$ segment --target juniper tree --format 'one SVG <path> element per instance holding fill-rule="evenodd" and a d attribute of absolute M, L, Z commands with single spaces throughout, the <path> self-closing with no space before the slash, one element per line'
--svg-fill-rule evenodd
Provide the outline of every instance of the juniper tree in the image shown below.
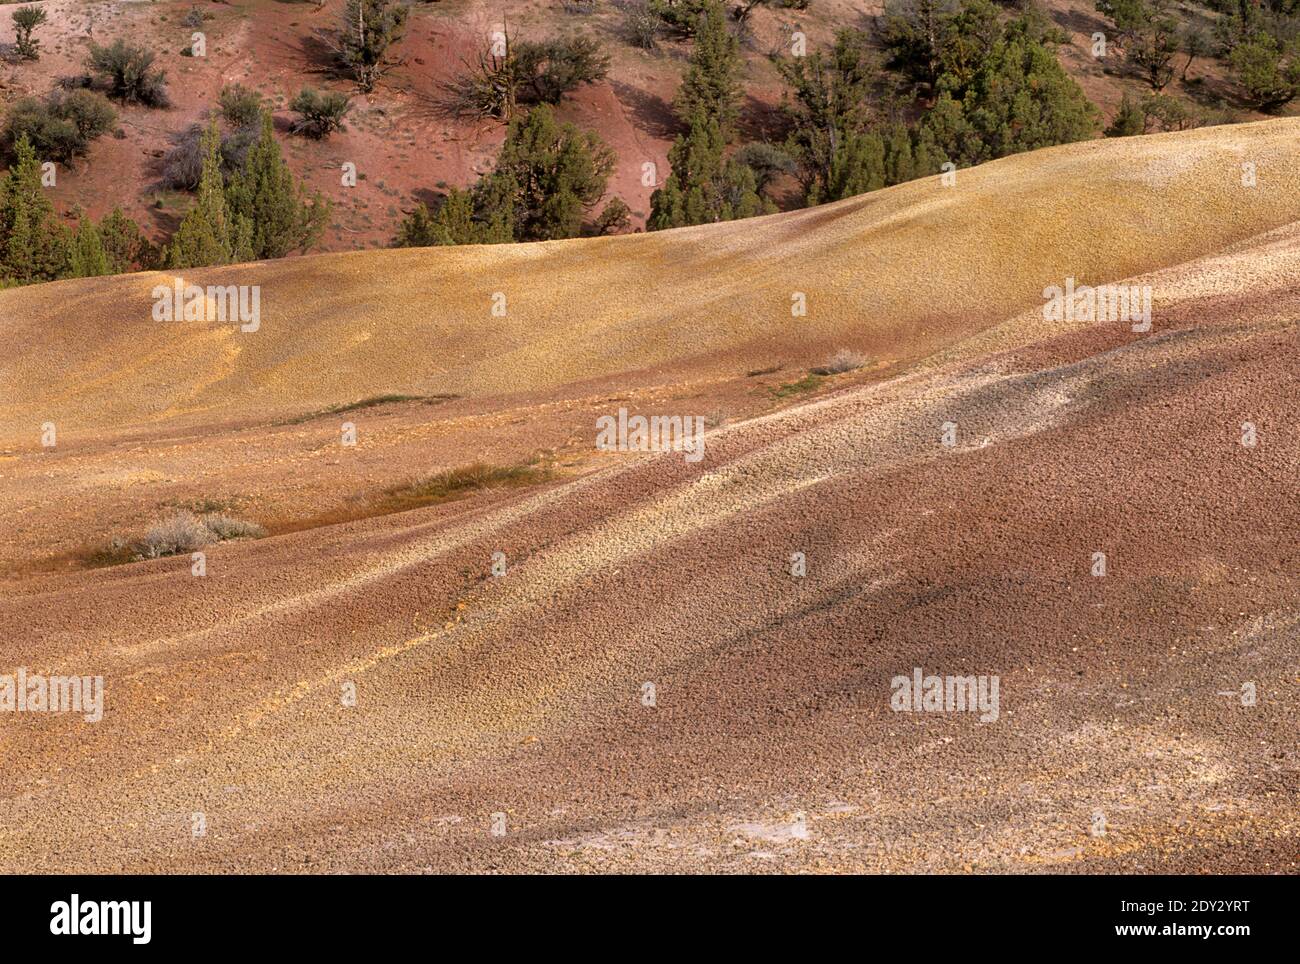
<path fill-rule="evenodd" d="M 71 238 L 69 249 L 68 275 L 75 278 L 94 277 L 108 275 L 112 272 L 100 231 L 93 221 L 82 212 L 77 211 L 77 227 Z"/>
<path fill-rule="evenodd" d="M 731 140 L 739 113 L 740 87 L 738 77 L 741 66 L 738 41 L 727 29 L 723 6 L 720 0 L 713 0 L 701 12 L 688 67 L 673 103 L 678 117 L 687 123 L 698 113 L 716 119 L 724 139 Z"/>
<path fill-rule="evenodd" d="M 227 203 L 220 159 L 220 132 L 214 118 L 202 137 L 203 166 L 195 204 L 187 214 L 170 243 L 166 259 L 168 266 L 174 269 L 226 264 L 252 258 L 252 223 L 245 217 L 233 217 Z"/>
<path fill-rule="evenodd" d="M 1252 33 L 1232 48 L 1228 61 L 1248 100 L 1260 110 L 1274 110 L 1290 102 L 1300 93 L 1300 43 L 1293 41 L 1282 43 L 1271 34 L 1261 29 Z"/>
<path fill-rule="evenodd" d="M 585 212 L 597 203 L 603 195 L 617 158 L 595 133 L 581 131 L 572 124 L 557 122 L 551 107 L 543 103 L 512 122 L 492 173 L 476 188 L 476 204 L 487 222 L 508 213 L 515 241 L 546 240 L 579 236 Z"/>
<path fill-rule="evenodd" d="M 754 172 L 741 162 L 724 157 L 725 140 L 717 120 L 704 115 L 702 109 L 697 107 L 687 133 L 678 137 L 669 153 L 671 172 L 663 186 L 652 194 L 648 229 L 654 230 L 730 220 L 752 216 L 775 209 L 759 196 L 757 178 Z"/>
<path fill-rule="evenodd" d="M 395 245 L 401 247 L 417 247 L 443 245 L 506 243 L 513 240 L 509 206 L 501 204 L 492 212 L 476 212 L 474 192 L 452 188 L 433 213 L 424 203 L 419 204 L 401 223 Z"/>
<path fill-rule="evenodd" d="M 792 129 L 786 148 L 798 162 L 806 197 L 810 204 L 838 198 L 827 186 L 834 177 L 843 181 L 844 161 L 838 157 L 858 137 L 868 132 L 871 126 L 870 91 L 877 70 L 868 51 L 866 34 L 856 30 L 847 29 L 839 31 L 830 52 L 816 51 L 806 56 L 783 61 L 778 66 L 793 95 L 784 104 Z"/>
<path fill-rule="evenodd" d="M 1167 8 L 1167 0 L 1147 0 L 1142 6 L 1143 15 L 1136 33 L 1126 45 L 1127 59 L 1142 71 L 1151 87 L 1157 91 L 1163 89 L 1174 76 L 1173 58 L 1179 49 L 1178 20 Z"/>
<path fill-rule="evenodd" d="M 946 22 L 956 13 L 957 0 L 887 0 L 878 23 L 878 32 L 888 55 L 888 65 L 899 71 L 911 81 L 925 88 L 933 88 L 941 71 Z"/>
<path fill-rule="evenodd" d="M 1120 106 L 1114 119 L 1104 132 L 1106 137 L 1119 137 L 1139 135 L 1145 133 L 1146 125 L 1146 117 L 1140 106 L 1130 98 L 1129 94 L 1125 92 L 1122 97 Z"/>
<path fill-rule="evenodd" d="M 332 204 L 317 191 L 309 196 L 305 187 L 295 179 L 282 157 L 270 114 L 263 114 L 259 138 L 250 148 L 242 167 L 231 176 L 225 192 L 229 212 L 235 224 L 246 223 L 251 227 L 251 257 L 259 259 L 279 258 L 294 251 L 306 251 L 318 241 L 328 221 Z"/>
<path fill-rule="evenodd" d="M 1144 97 L 1140 105 L 1145 127 L 1163 131 L 1182 131 L 1200 126 L 1206 122 L 1204 116 L 1192 110 L 1181 100 L 1161 93 L 1152 93 Z"/>
<path fill-rule="evenodd" d="M 942 73 L 936 83 L 940 95 L 921 121 L 929 139 L 947 160 L 962 164 L 973 164 L 1019 152 L 1085 139 L 1094 133 L 1099 118 L 1096 109 L 1086 98 L 1076 82 L 1066 74 L 1048 44 L 1052 39 L 1041 35 L 1032 18 L 1023 17 L 1010 21 L 968 82 L 963 83 L 954 74 Z"/>
<path fill-rule="evenodd" d="M 663 185 L 651 194 L 651 209 L 647 224 L 648 230 L 660 230 L 715 221 L 711 200 L 719 194 L 715 187 L 721 179 L 724 142 L 720 127 L 715 120 L 699 115 L 686 133 L 676 138 L 668 156 L 670 172 Z"/>
<path fill-rule="evenodd" d="M 42 186 L 40 162 L 27 137 L 20 137 L 14 147 L 14 161 L 0 182 L 0 277 L 7 281 L 22 284 L 56 279 L 65 275 L 68 268 L 69 232 L 59 221 Z"/>
<path fill-rule="evenodd" d="M 394 247 L 426 247 L 440 244 L 463 243 L 467 242 L 441 240 L 435 228 L 435 218 L 424 202 L 420 202 L 413 210 L 409 212 L 399 225 L 397 234 L 393 241 Z"/>
<path fill-rule="evenodd" d="M 1210 43 L 1205 33 L 1197 28 L 1186 26 L 1180 34 L 1180 41 L 1181 51 L 1187 55 L 1187 59 L 1180 72 L 1180 78 L 1183 82 L 1187 82 L 1187 74 L 1194 60 L 1198 57 L 1203 57 L 1211 52 Z"/>
<path fill-rule="evenodd" d="M 885 180 L 888 185 L 904 183 L 918 176 L 911 134 L 905 124 L 896 123 L 883 136 L 885 163 Z"/>
<path fill-rule="evenodd" d="M 603 196 L 616 157 L 595 133 L 582 131 L 571 124 L 557 122 L 550 106 L 543 104 L 512 120 L 492 171 L 467 191 L 452 189 L 435 212 L 420 204 L 401 222 L 395 242 L 399 246 L 502 243 L 512 241 L 536 241 L 576 237 L 581 233 L 586 215 Z"/>
<path fill-rule="evenodd" d="M 735 133 L 740 97 L 738 44 L 727 28 L 723 5 L 717 0 L 708 0 L 697 14 L 697 30 L 687 70 L 674 102 L 677 114 L 687 131 L 677 137 L 669 153 L 670 173 L 663 186 L 652 194 L 648 228 L 653 230 L 730 220 L 756 215 L 776 208 L 759 195 L 759 175 L 738 157 L 726 157 L 726 145 Z"/>
<path fill-rule="evenodd" d="M 838 199 L 878 190 L 886 185 L 885 154 L 884 141 L 878 133 L 871 131 L 850 136 L 835 154 L 826 186 L 826 200 Z"/>
<path fill-rule="evenodd" d="M 964 89 L 978 73 L 1004 32 L 1001 11 L 989 0 L 963 0 L 951 14 L 943 16 L 939 21 L 938 76 L 947 90 Z M 1036 40 L 1047 32 L 1038 30 L 1036 19 L 1032 31 Z"/>
<path fill-rule="evenodd" d="M 380 77 L 391 67 L 388 56 L 389 49 L 404 37 L 408 13 L 407 7 L 396 0 L 347 0 L 342 21 L 339 28 L 336 47 L 341 64 L 352 74 L 361 90 L 372 91 Z"/>
<path fill-rule="evenodd" d="M 143 234 L 137 224 L 123 213 L 120 208 L 116 208 L 99 223 L 99 232 L 111 273 L 117 274 L 137 270 L 148 270 L 153 268 L 157 255 L 155 248 Z"/>
<path fill-rule="evenodd" d="M 597 235 L 618 234 L 627 230 L 631 222 L 631 211 L 627 204 L 620 197 L 614 197 L 604 208 L 595 223 L 593 233 Z"/>

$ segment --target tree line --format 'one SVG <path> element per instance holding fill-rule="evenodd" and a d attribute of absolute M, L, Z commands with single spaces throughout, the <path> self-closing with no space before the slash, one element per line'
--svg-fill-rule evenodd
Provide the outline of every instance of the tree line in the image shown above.
<path fill-rule="evenodd" d="M 868 26 L 840 29 L 825 49 L 771 55 L 785 87 L 779 139 L 747 137 L 742 115 L 745 62 L 740 50 L 754 9 L 763 6 L 803 9 L 811 0 L 746 0 L 729 8 L 723 0 L 634 0 L 624 6 L 629 27 L 648 17 L 650 46 L 669 35 L 690 43 L 689 60 L 671 105 L 678 129 L 663 177 L 655 170 L 647 230 L 726 221 L 774 212 L 795 197 L 811 206 L 1016 153 L 1095 136 L 1101 115 L 1060 65 L 1055 49 L 1069 38 L 1028 0 L 890 0 Z M 163 184 L 196 195 L 174 236 L 155 248 L 119 209 L 97 224 L 78 210 L 67 225 L 40 193 L 41 162 L 69 163 L 117 125 L 116 104 L 166 107 L 167 77 L 143 47 L 121 41 L 90 46 L 85 75 L 66 79 L 46 97 L 22 97 L 9 109 L 0 138 L 10 168 L 0 184 L 0 285 L 152 267 L 184 268 L 281 256 L 315 246 L 330 218 L 331 202 L 295 179 L 284 162 L 262 95 L 237 85 L 224 88 L 208 122 L 179 131 L 163 162 Z M 544 39 L 520 38 L 507 24 L 437 92 L 440 107 L 451 115 L 500 121 L 507 131 L 490 171 L 469 186 L 449 188 L 432 205 L 416 204 L 397 227 L 395 246 L 537 241 L 626 231 L 633 213 L 620 197 L 605 198 L 618 159 L 596 133 L 559 120 L 554 109 L 579 87 L 605 79 L 611 60 L 596 40 L 579 31 Z M 1119 136 L 1186 127 L 1202 121 L 1181 102 L 1161 92 L 1177 73 L 1184 81 L 1196 56 L 1219 55 L 1234 69 L 1245 97 L 1262 109 L 1277 109 L 1300 91 L 1300 0 L 1211 0 L 1221 10 L 1211 37 L 1178 20 L 1167 0 L 1096 0 L 1097 10 L 1114 26 L 1107 39 L 1121 62 L 1151 88 L 1141 100 L 1127 96 L 1105 134 Z M 397 64 L 409 10 L 400 0 L 347 0 L 337 26 L 326 33 L 338 70 L 369 91 Z M 304 89 L 291 101 L 294 133 L 323 139 L 344 128 L 351 102 L 345 94 Z M 13 12 L 20 58 L 38 60 L 44 9 L 27 6 Z"/>

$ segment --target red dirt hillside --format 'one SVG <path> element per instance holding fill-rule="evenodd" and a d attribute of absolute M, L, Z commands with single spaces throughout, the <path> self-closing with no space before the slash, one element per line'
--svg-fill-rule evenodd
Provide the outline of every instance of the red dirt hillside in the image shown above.
<path fill-rule="evenodd" d="M 677 131 L 670 107 L 690 46 L 667 40 L 655 54 L 637 50 L 620 38 L 620 14 L 611 3 L 599 3 L 594 14 L 571 14 L 560 0 L 498 4 L 480 0 L 443 0 L 414 4 L 406 37 L 396 51 L 401 61 L 367 97 L 329 71 L 329 53 L 319 34 L 336 26 L 344 1 L 268 0 L 177 2 L 42 0 L 51 21 L 37 33 L 44 45 L 40 62 L 0 67 L 0 98 L 9 103 L 23 94 L 47 94 L 61 77 L 82 73 L 88 45 L 122 37 L 151 47 L 168 73 L 174 106 L 164 111 L 130 107 L 121 110 L 121 138 L 103 137 L 60 178 L 54 197 L 64 211 L 79 204 L 97 217 L 119 204 L 156 238 L 173 232 L 190 199 L 159 187 L 160 162 L 172 136 L 206 117 L 224 84 L 242 83 L 263 92 L 274 104 L 286 157 L 294 172 L 335 201 L 335 213 L 320 250 L 347 250 L 387 245 L 404 211 L 450 186 L 466 186 L 490 165 L 504 133 L 496 121 L 470 122 L 447 117 L 438 107 L 438 85 L 455 74 L 503 18 L 518 37 L 534 38 L 581 30 L 600 38 L 613 59 L 607 80 L 581 88 L 561 105 L 560 118 L 596 131 L 616 152 L 620 161 L 607 190 L 629 202 L 636 226 L 643 224 L 653 187 L 642 184 L 642 163 L 655 162 L 661 182 L 668 170 L 667 152 Z M 744 125 L 747 136 L 780 139 L 783 133 L 777 108 L 784 88 L 767 54 L 784 51 L 794 28 L 806 32 L 811 50 L 828 44 L 838 26 L 865 26 L 880 5 L 859 0 L 814 0 L 806 11 L 759 8 L 751 15 L 752 35 L 742 47 L 746 59 Z M 1072 36 L 1060 53 L 1062 63 L 1109 118 L 1125 89 L 1139 95 L 1144 87 L 1115 64 L 1106 68 L 1089 55 L 1091 33 L 1105 25 L 1086 0 L 1047 0 L 1044 10 Z M 306 85 L 355 94 L 348 130 L 322 143 L 288 135 L 288 101 Z M 1258 117 L 1236 101 L 1217 61 L 1203 57 L 1192 68 L 1188 83 L 1176 79 L 1167 90 L 1192 105 L 1218 104 L 1227 115 L 1243 120 Z M 193 8 L 206 15 L 207 57 L 182 56 L 193 31 L 181 22 Z M 341 186 L 341 164 L 354 162 L 361 178 L 354 188 Z M 11 41 L 13 27 L 0 7 L 0 42 Z"/>

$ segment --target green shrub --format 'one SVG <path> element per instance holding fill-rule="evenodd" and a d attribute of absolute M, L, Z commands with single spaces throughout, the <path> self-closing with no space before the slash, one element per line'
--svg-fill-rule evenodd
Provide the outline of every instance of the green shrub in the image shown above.
<path fill-rule="evenodd" d="M 166 77 L 164 72 L 151 69 L 156 56 L 150 51 L 119 39 L 107 47 L 92 43 L 87 64 L 89 70 L 107 85 L 111 95 L 129 103 L 137 103 L 152 107 L 167 107 L 170 103 L 166 90 Z"/>
<path fill-rule="evenodd" d="M 107 260 L 110 273 L 119 274 L 137 270 L 151 270 L 158 265 L 158 252 L 154 245 L 145 237 L 136 223 L 124 214 L 120 208 L 116 208 L 99 223 L 99 232 Z"/>
<path fill-rule="evenodd" d="M 566 94 L 583 84 L 598 81 L 606 76 L 610 60 L 595 39 L 584 36 L 562 37 L 539 42 L 517 41 L 506 31 L 499 45 L 494 44 L 480 51 L 476 60 L 460 75 L 442 85 L 444 106 L 454 115 L 512 120 L 517 104 L 558 104 Z"/>
<path fill-rule="evenodd" d="M 1249 101 L 1260 110 L 1274 110 L 1293 100 L 1300 91 L 1300 55 L 1284 47 L 1270 34 L 1259 31 L 1232 48 L 1228 60 Z"/>
<path fill-rule="evenodd" d="M 700 17 L 711 4 L 713 0 L 649 0 L 649 8 L 669 30 L 683 37 L 694 37 Z"/>
<path fill-rule="evenodd" d="M 263 109 L 263 98 L 261 94 L 240 84 L 223 86 L 219 96 L 219 104 L 222 116 L 234 128 L 244 128 L 260 125 L 260 120 Z"/>
<path fill-rule="evenodd" d="M 326 139 L 333 131 L 346 131 L 343 121 L 351 106 L 350 100 L 345 94 L 334 92 L 320 92 L 306 87 L 291 102 L 290 109 L 300 116 L 293 126 L 293 131 L 315 139 Z"/>
<path fill-rule="evenodd" d="M 564 96 L 581 85 L 599 81 L 606 76 L 611 58 L 602 52 L 599 42 L 592 38 L 579 35 L 555 38 L 541 42 L 525 42 L 517 45 L 519 94 L 519 100 L 524 103 L 539 103 L 558 104 Z"/>
<path fill-rule="evenodd" d="M 618 234 L 626 231 L 631 224 L 631 211 L 625 201 L 618 197 L 614 197 L 607 204 L 595 222 L 594 231 L 596 235 Z"/>
<path fill-rule="evenodd" d="M 75 90 L 68 92 L 56 92 L 44 100 L 32 97 L 22 98 L 11 107 L 1 138 L 6 156 L 13 157 L 15 144 L 25 135 L 41 159 L 64 163 L 87 152 L 90 143 L 111 129 L 116 121 L 116 113 L 111 104 L 100 94 L 87 90 Z"/>
<path fill-rule="evenodd" d="M 622 17 L 621 32 L 624 39 L 633 46 L 644 50 L 651 51 L 656 50 L 663 26 L 663 22 L 649 0 L 623 0 L 620 7 Z"/>

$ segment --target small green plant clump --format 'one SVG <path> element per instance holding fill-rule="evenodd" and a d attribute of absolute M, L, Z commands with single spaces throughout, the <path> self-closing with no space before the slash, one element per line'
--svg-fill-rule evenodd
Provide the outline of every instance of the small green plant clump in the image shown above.
<path fill-rule="evenodd" d="M 91 43 L 87 67 L 107 88 L 111 96 L 126 103 L 161 108 L 171 105 L 167 92 L 165 72 L 153 69 L 154 53 L 141 46 L 130 44 L 119 38 L 107 47 Z"/>
<path fill-rule="evenodd" d="M 290 109 L 300 116 L 293 126 L 293 132 L 318 140 L 327 138 L 333 132 L 346 130 L 343 122 L 351 107 L 350 97 L 338 92 L 321 92 L 306 87 L 291 102 Z"/>

